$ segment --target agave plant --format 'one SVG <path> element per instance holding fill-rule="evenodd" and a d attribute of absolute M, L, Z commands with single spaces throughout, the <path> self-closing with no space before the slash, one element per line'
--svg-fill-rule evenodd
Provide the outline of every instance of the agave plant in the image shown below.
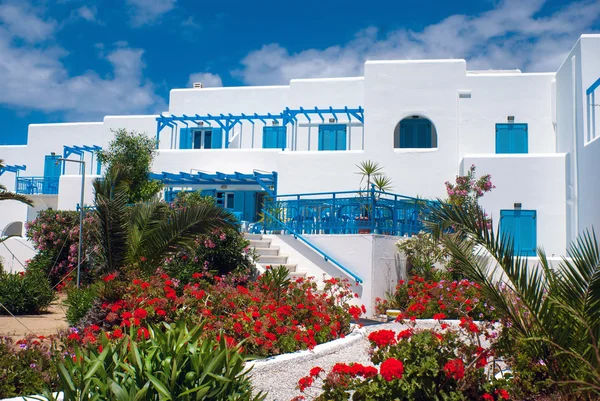
<path fill-rule="evenodd" d="M 551 266 L 543 250 L 538 248 L 539 263 L 532 263 L 517 254 L 511 238 L 494 230 L 492 225 L 486 224 L 487 218 L 482 210 L 461 208 L 440 203 L 431 210 L 436 223 L 432 228 L 434 232 L 443 242 L 456 260 L 456 268 L 467 277 L 479 283 L 487 303 L 492 305 L 511 322 L 513 330 L 529 343 L 541 360 L 545 362 L 557 384 L 564 385 L 565 391 L 578 391 L 582 399 L 597 399 L 600 395 L 600 250 L 594 230 L 585 232 L 568 248 L 567 254 L 557 266 Z M 452 227 L 453 234 L 443 234 L 448 227 Z"/>
<path fill-rule="evenodd" d="M 234 227 L 235 217 L 226 210 L 208 202 L 177 208 L 173 208 L 157 199 L 144 203 L 128 205 L 127 182 L 118 170 L 112 169 L 107 174 L 105 178 L 94 182 L 96 212 L 99 223 L 96 231 L 97 241 L 100 249 L 97 256 L 97 264 L 100 271 L 114 271 L 126 266 L 152 270 L 167 257 L 185 248 L 192 249 L 197 235 L 211 233 L 215 228 Z"/>
<path fill-rule="evenodd" d="M 222 401 L 262 401 L 267 395 L 261 392 L 253 394 L 249 373 L 244 362 L 252 358 L 246 357 L 242 343 L 231 347 L 223 334 L 217 339 L 203 337 L 203 323 L 191 327 L 182 320 L 177 323 L 151 326 L 147 329 L 131 327 L 130 334 L 117 342 L 111 341 L 103 334 L 100 340 L 101 348 L 75 346 L 73 359 L 68 357 L 58 364 L 59 388 L 65 401 L 90 401 L 94 400 L 117 401 L 201 400 Z M 46 399 L 55 401 L 59 398 L 47 387 L 44 392 Z"/>

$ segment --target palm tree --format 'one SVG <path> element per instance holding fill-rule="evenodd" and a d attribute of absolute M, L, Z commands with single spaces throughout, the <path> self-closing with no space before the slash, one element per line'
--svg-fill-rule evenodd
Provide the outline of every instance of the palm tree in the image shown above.
<path fill-rule="evenodd" d="M 583 233 L 568 249 L 567 256 L 556 266 L 550 266 L 543 249 L 538 249 L 539 264 L 528 263 L 527 259 L 516 255 L 511 238 L 494 231 L 482 210 L 457 207 L 441 203 L 431 208 L 436 225 L 432 226 L 434 233 L 448 248 L 456 261 L 456 268 L 468 278 L 479 283 L 487 303 L 492 305 L 511 322 L 517 335 L 529 343 L 540 359 L 545 362 L 556 383 L 567 386 L 566 391 L 577 390 L 584 399 L 597 399 L 600 393 L 600 249 L 594 231 Z M 449 226 L 453 228 L 453 234 L 443 234 Z"/>
<path fill-rule="evenodd" d="M 98 179 L 94 183 L 96 212 L 99 222 L 96 232 L 97 242 L 100 248 L 97 257 L 98 271 L 107 272 L 119 270 L 125 266 L 143 269 L 150 273 L 168 256 L 186 248 L 192 249 L 197 235 L 209 233 L 218 228 L 234 226 L 235 217 L 226 210 L 208 202 L 186 206 L 181 208 L 171 208 L 156 198 L 146 203 L 127 205 L 128 195 L 128 183 L 117 168 L 108 172 L 103 180 Z"/>
<path fill-rule="evenodd" d="M 361 175 L 361 179 L 360 183 L 361 187 L 366 180 L 366 191 L 369 191 L 371 189 L 372 179 L 373 178 L 383 175 L 383 167 L 380 166 L 378 162 L 375 162 L 370 160 L 366 160 L 355 166 L 360 170 L 355 174 Z"/>
<path fill-rule="evenodd" d="M 33 207 L 33 201 L 24 195 L 15 193 L 7 190 L 7 189 L 4 185 L 0 184 L 0 201 L 12 200 L 26 204 Z M 6 236 L 0 236 L 0 244 L 12 237 L 17 235 L 10 235 Z M 3 159 L 0 159 L 0 169 L 4 168 L 5 164 Z"/>

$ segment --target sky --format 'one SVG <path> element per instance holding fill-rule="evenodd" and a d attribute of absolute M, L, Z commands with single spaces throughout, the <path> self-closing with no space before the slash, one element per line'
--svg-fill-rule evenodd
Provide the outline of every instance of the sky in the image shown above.
<path fill-rule="evenodd" d="M 365 60 L 373 59 L 406 59 L 465 58 L 469 69 L 520 69 L 525 72 L 556 71 L 580 34 L 600 32 L 600 0 L 362 0 L 305 0 L 301 2 L 255 0 L 0 0 L 0 144 L 26 144 L 28 124 L 61 122 L 102 121 L 104 115 L 153 114 L 168 110 L 169 90 L 190 86 L 194 82 L 203 82 L 205 86 L 229 86 L 287 84 L 293 78 L 361 76 Z"/>

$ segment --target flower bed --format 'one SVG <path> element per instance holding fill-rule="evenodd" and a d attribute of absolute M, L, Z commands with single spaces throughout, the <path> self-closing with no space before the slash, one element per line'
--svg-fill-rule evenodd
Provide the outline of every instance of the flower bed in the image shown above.
<path fill-rule="evenodd" d="M 111 338 L 118 339 L 123 335 L 123 331 L 132 326 L 139 327 L 141 335 L 147 324 L 161 322 L 172 322 L 185 317 L 206 323 L 205 332 L 214 335 L 220 333 L 233 345 L 245 340 L 244 346 L 251 354 L 263 356 L 274 355 L 312 348 L 318 344 L 343 337 L 349 333 L 351 318 L 357 319 L 364 310 L 348 303 L 355 295 L 350 289 L 349 282 L 332 279 L 326 281 L 324 289 L 318 292 L 315 280 L 301 278 L 291 281 L 286 278 L 288 270 L 277 268 L 268 271 L 256 281 L 243 286 L 227 280 L 201 273 L 192 274 L 191 282 L 183 286 L 180 282 L 163 273 L 147 280 L 135 279 L 130 283 L 121 283 L 114 274 L 106 276 L 104 294 L 107 299 L 102 305 L 97 321 L 91 321 L 83 331 L 72 335 L 70 339 L 80 342 L 94 344 L 101 329 L 105 330 Z M 123 293 L 122 297 L 110 300 L 112 293 Z"/>
<path fill-rule="evenodd" d="M 454 318 L 467 317 L 477 320 L 493 320 L 497 319 L 494 308 L 487 305 L 481 296 L 480 286 L 476 283 L 467 280 L 453 281 L 442 280 L 438 281 L 429 281 L 419 276 L 415 276 L 407 282 L 401 280 L 396 287 L 395 293 L 387 300 L 377 299 L 377 311 L 384 314 L 387 309 L 400 309 L 405 317 L 424 318 L 435 318 L 437 314 L 443 318 Z"/>

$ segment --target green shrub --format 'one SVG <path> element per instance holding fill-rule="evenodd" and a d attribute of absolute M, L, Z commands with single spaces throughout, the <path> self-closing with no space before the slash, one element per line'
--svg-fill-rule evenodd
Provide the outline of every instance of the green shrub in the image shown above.
<path fill-rule="evenodd" d="M 50 341 L 37 338 L 33 336 L 23 340 L 19 340 L 16 344 L 8 337 L 0 337 L 0 399 L 24 395 L 31 395 L 40 394 L 46 386 L 54 389 L 57 383 L 56 369 L 52 362 L 53 348 Z"/>
<path fill-rule="evenodd" d="M 92 307 L 96 298 L 98 297 L 98 289 L 94 286 L 88 286 L 90 287 L 74 288 L 70 289 L 67 293 L 67 298 L 65 302 L 68 308 L 66 314 L 67 320 L 71 326 L 77 326 L 81 320 L 88 312 Z"/>
<path fill-rule="evenodd" d="M 0 272 L 0 302 L 12 313 L 16 315 L 31 314 L 38 314 L 46 310 L 55 298 L 55 293 L 52 289 L 48 280 L 42 271 L 32 271 L 25 273 L 10 273 Z M 5 309 L 0 307 L 0 314 L 7 314 Z"/>
<path fill-rule="evenodd" d="M 157 401 L 162 400 L 219 400 L 260 401 L 266 397 L 261 393 L 253 395 L 248 369 L 244 368 L 245 355 L 241 345 L 233 347 L 228 345 L 225 336 L 216 339 L 201 339 L 204 325 L 198 325 L 189 330 L 185 322 L 181 321 L 175 325 L 156 325 L 149 328 L 131 328 L 130 334 L 118 340 L 109 340 L 106 335 L 102 336 L 101 347 L 83 348 L 75 344 L 73 358 L 66 358 L 57 366 L 60 381 L 59 390 L 64 392 L 64 401 L 97 399 L 106 401 L 137 400 Z M 56 400 L 49 387 L 43 392 L 49 400 Z"/>

